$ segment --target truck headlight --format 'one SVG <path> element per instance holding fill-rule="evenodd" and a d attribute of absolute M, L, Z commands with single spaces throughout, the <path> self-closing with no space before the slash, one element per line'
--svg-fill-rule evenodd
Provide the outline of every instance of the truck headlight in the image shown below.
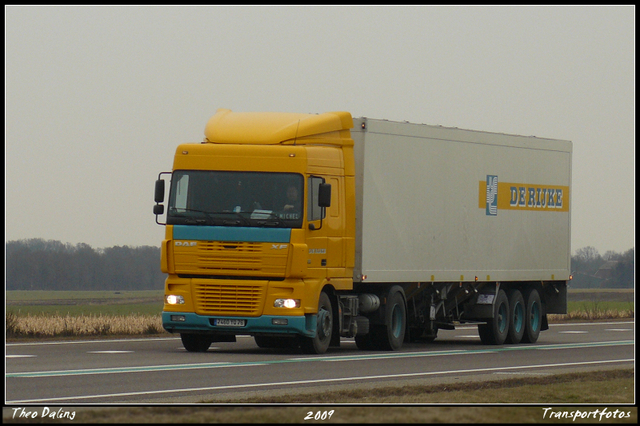
<path fill-rule="evenodd" d="M 166 304 L 171 305 L 175 305 L 184 304 L 185 302 L 184 297 L 180 295 L 167 295 L 166 294 L 165 299 Z"/>
<path fill-rule="evenodd" d="M 274 303 L 274 307 L 279 308 L 287 308 L 291 309 L 300 307 L 301 303 L 299 299 L 276 299 Z"/>

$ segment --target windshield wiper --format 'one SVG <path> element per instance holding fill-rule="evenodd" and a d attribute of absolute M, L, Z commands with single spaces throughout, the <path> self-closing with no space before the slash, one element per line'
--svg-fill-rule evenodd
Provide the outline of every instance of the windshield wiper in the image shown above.
<path fill-rule="evenodd" d="M 240 211 L 207 211 L 195 209 L 183 208 L 171 208 L 170 216 L 183 219 L 188 224 L 196 224 L 201 225 L 205 224 L 231 226 L 252 226 L 252 223 L 256 223 L 259 226 L 283 226 L 282 220 L 273 212 L 261 212 L 261 214 L 268 214 L 268 217 L 262 217 L 258 220 L 246 216 L 250 212 Z M 187 213 L 193 212 L 205 214 L 206 219 L 191 218 Z M 251 221 L 256 220 L 256 222 Z"/>
<path fill-rule="evenodd" d="M 236 220 L 223 218 L 217 218 L 221 220 L 223 225 L 232 226 L 250 226 L 250 221 L 241 213 L 246 213 L 248 212 L 226 211 L 217 211 L 213 212 L 207 212 L 210 216 L 211 214 L 216 215 L 232 215 L 236 217 Z"/>
<path fill-rule="evenodd" d="M 229 220 L 227 219 L 222 222 L 224 225 L 233 226 L 250 226 L 250 223 L 247 218 L 241 215 L 241 212 L 231 212 L 229 213 L 234 213 L 237 217 L 239 219 L 233 220 Z"/>
<path fill-rule="evenodd" d="M 260 226 L 267 226 L 276 227 L 283 226 L 284 223 L 280 217 L 276 214 L 272 212 L 270 212 L 268 218 L 266 218 L 256 221 L 256 223 Z"/>
<path fill-rule="evenodd" d="M 211 212 L 209 212 L 202 210 L 183 208 L 171 208 L 169 214 L 173 217 L 179 218 L 183 218 L 185 222 L 189 224 L 192 223 L 201 225 L 202 224 L 207 224 L 207 222 L 214 224 L 215 220 L 211 215 Z M 184 212 L 190 212 L 201 213 L 205 215 L 206 219 L 200 219 L 191 217 Z"/>
<path fill-rule="evenodd" d="M 249 226 L 250 224 L 247 218 L 241 214 L 243 212 L 225 211 L 206 211 L 197 209 L 181 208 L 172 208 L 170 215 L 173 217 L 183 218 L 186 223 L 190 223 L 202 225 L 203 224 L 209 224 L 213 225 L 220 224 L 230 226 Z M 190 213 L 192 212 L 205 214 L 206 219 L 201 219 L 193 218 L 183 213 Z M 214 217 L 214 215 L 230 215 L 237 218 L 235 220 L 223 217 Z"/>

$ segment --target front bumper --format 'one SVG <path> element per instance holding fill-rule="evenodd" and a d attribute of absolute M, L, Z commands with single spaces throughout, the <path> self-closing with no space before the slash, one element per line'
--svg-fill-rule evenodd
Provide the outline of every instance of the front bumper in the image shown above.
<path fill-rule="evenodd" d="M 236 335 L 277 334 L 295 334 L 310 337 L 315 337 L 317 323 L 316 314 L 309 314 L 302 316 L 279 316 L 265 315 L 257 317 L 226 317 L 204 316 L 193 313 L 175 312 L 162 312 L 163 328 L 167 331 L 173 333 L 175 332 Z M 243 320 L 247 323 L 243 326 L 216 326 L 213 321 L 218 318 Z M 286 324 L 273 324 L 285 322 L 282 320 L 286 320 Z"/>

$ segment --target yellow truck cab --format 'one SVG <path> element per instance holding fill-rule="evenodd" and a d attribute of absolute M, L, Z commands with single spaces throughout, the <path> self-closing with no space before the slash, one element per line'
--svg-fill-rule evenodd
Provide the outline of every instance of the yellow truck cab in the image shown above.
<path fill-rule="evenodd" d="M 176 150 L 166 222 L 166 235 L 162 245 L 162 271 L 168 274 L 163 319 L 165 329 L 180 332 L 187 348 L 201 349 L 214 340 L 231 341 L 238 330 L 245 334 L 261 333 L 313 337 L 318 335 L 318 303 L 322 289 L 328 286 L 331 291 L 351 289 L 354 259 L 355 215 L 353 144 L 349 130 L 353 124 L 350 114 L 341 112 L 320 114 L 235 113 L 220 109 L 205 128 L 206 140 L 200 144 L 181 144 Z M 316 350 L 324 351 L 329 342 L 315 340 Z"/>

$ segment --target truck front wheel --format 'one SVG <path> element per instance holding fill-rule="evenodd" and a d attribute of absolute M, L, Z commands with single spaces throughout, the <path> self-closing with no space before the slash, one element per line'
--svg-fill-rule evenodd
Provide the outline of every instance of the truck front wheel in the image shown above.
<path fill-rule="evenodd" d="M 333 326 L 333 312 L 330 298 L 325 292 L 321 292 L 319 300 L 319 304 L 317 316 L 316 336 L 312 338 L 304 337 L 301 344 L 302 349 L 305 353 L 312 354 L 324 354 L 328 348 L 331 341 Z"/>
<path fill-rule="evenodd" d="M 209 348 L 212 342 L 212 338 L 210 336 L 197 334 L 182 333 L 180 334 L 183 345 L 187 351 L 192 352 L 206 352 Z"/>

